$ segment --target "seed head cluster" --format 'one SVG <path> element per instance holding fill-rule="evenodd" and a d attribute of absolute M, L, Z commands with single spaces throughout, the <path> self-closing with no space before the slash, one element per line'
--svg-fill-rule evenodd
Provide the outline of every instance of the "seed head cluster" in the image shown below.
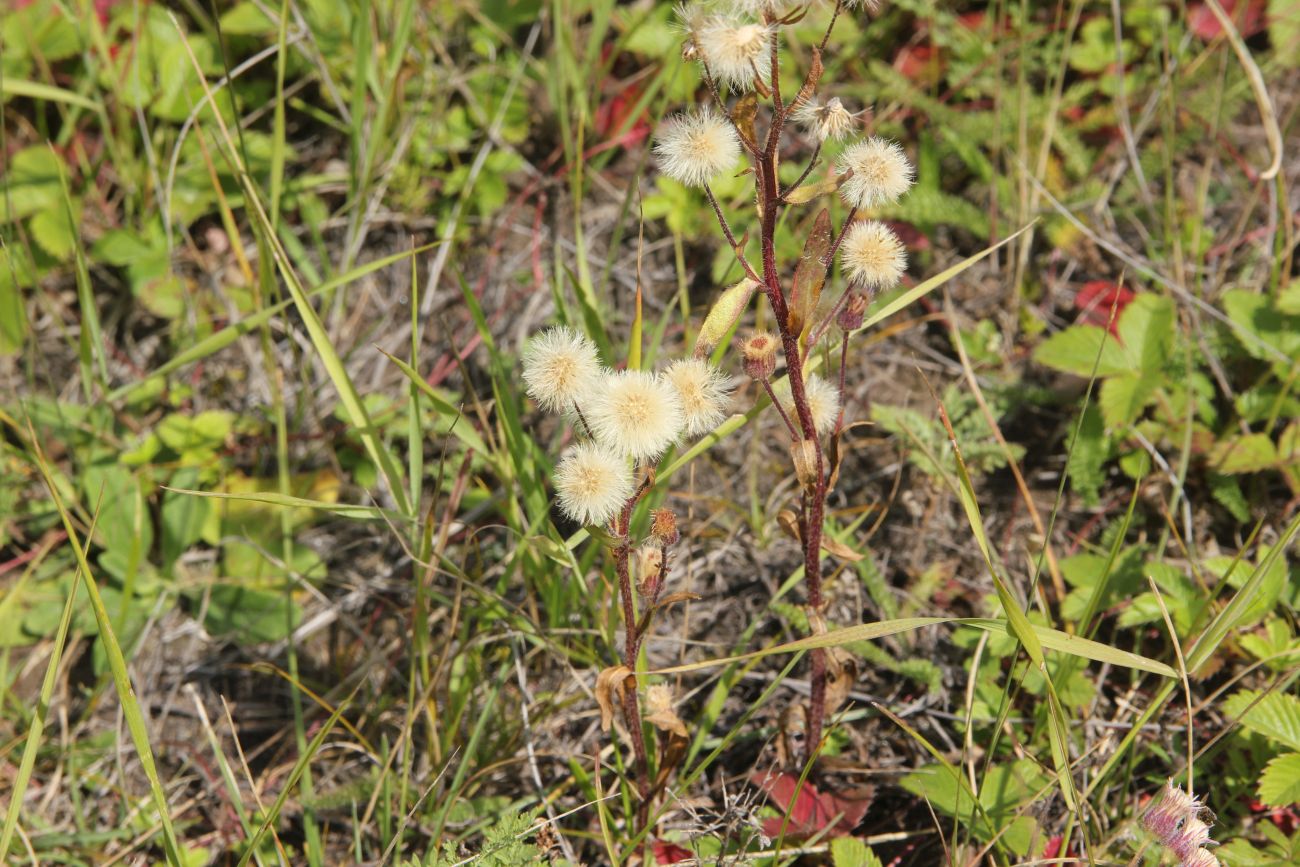
<path fill-rule="evenodd" d="M 528 394 L 545 410 L 562 414 L 585 439 L 565 452 L 556 468 L 554 479 L 560 509 L 569 517 L 585 525 L 602 525 L 615 517 L 634 493 L 633 463 L 654 461 L 681 436 L 696 436 L 712 429 L 725 417 L 731 386 L 729 378 L 700 358 L 675 362 L 660 374 L 641 371 L 611 371 L 601 366 L 594 342 L 574 330 L 560 326 L 543 331 L 529 341 L 523 353 L 523 378 Z"/>
<path fill-rule="evenodd" d="M 897 143 L 874 136 L 845 148 L 836 165 L 841 174 L 851 173 L 840 186 L 840 194 L 845 203 L 854 208 L 869 208 L 896 202 L 912 186 L 914 171 L 901 147 Z"/>
<path fill-rule="evenodd" d="M 852 282 L 862 287 L 874 290 L 891 288 L 897 284 L 906 266 L 906 254 L 904 246 L 895 233 L 885 224 L 874 221 L 863 221 L 852 224 L 841 245 L 840 253 L 843 269 Z"/>
<path fill-rule="evenodd" d="M 569 328 L 561 326 L 542 332 L 529 341 L 523 353 L 523 377 L 527 393 L 545 409 L 552 412 L 563 412 L 572 410 L 578 400 L 591 393 L 599 380 L 600 366 L 596 345 L 588 338 Z"/>
<path fill-rule="evenodd" d="M 630 465 L 615 453 L 593 442 L 583 442 L 568 449 L 556 468 L 554 480 L 561 509 L 574 520 L 585 525 L 597 525 L 605 523 L 617 513 L 633 492 L 633 480 Z"/>
<path fill-rule="evenodd" d="M 838 420 L 840 405 L 837 387 L 823 378 L 814 374 L 807 377 L 804 388 L 809 410 L 815 431 L 819 435 L 827 434 L 833 429 Z M 773 392 L 794 424 L 799 426 L 797 410 L 794 404 L 788 379 L 784 379 L 773 386 Z"/>
<path fill-rule="evenodd" d="M 597 441 L 606 447 L 640 461 L 654 461 L 671 445 L 683 428 L 684 416 L 680 398 L 672 386 L 661 377 L 644 371 L 625 370 L 605 374 L 601 385 L 591 399 L 585 416 Z"/>
<path fill-rule="evenodd" d="M 739 156 L 739 142 L 734 128 L 728 120 L 712 109 L 708 108 L 676 115 L 664 122 L 659 129 L 654 150 L 663 173 L 685 185 L 698 187 L 733 168 Z"/>
<path fill-rule="evenodd" d="M 713 430 L 725 417 L 725 407 L 731 388 L 731 379 L 702 359 L 692 358 L 674 362 L 664 372 L 664 377 L 676 392 L 682 408 L 684 431 L 689 436 L 698 436 Z"/>
<path fill-rule="evenodd" d="M 756 81 L 766 81 L 771 76 L 771 46 L 774 35 L 772 26 L 720 16 L 712 16 L 703 22 L 694 33 L 695 42 L 706 68 L 720 86 L 739 92 L 752 90 Z"/>
<path fill-rule="evenodd" d="M 1214 867 L 1220 863 L 1216 856 L 1204 847 L 1212 842 L 1209 826 L 1200 818 L 1204 808 L 1199 799 L 1168 781 L 1158 797 L 1153 799 L 1141 819 L 1142 827 L 1151 834 L 1159 844 L 1178 859 L 1180 867 Z"/>
<path fill-rule="evenodd" d="M 794 120 L 819 141 L 834 140 L 842 140 L 853 130 L 854 118 L 838 97 L 833 97 L 823 104 L 813 98 L 799 105 L 792 114 Z"/>

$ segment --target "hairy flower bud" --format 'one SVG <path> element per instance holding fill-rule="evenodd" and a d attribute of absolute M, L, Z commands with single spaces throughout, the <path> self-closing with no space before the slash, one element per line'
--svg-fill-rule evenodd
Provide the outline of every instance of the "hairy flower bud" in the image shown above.
<path fill-rule="evenodd" d="M 664 558 L 662 549 L 656 544 L 646 544 L 637 549 L 635 560 L 635 569 L 638 591 L 641 595 L 652 599 L 659 594 Z"/>
<path fill-rule="evenodd" d="M 651 517 L 651 536 L 659 545 L 665 548 L 676 544 L 681 537 L 677 527 L 675 514 L 668 507 L 652 510 Z"/>
<path fill-rule="evenodd" d="M 767 332 L 756 332 L 747 339 L 742 346 L 743 368 L 746 374 L 756 381 L 763 381 L 769 379 L 775 371 L 775 363 L 778 341 L 773 335 Z"/>
<path fill-rule="evenodd" d="M 837 315 L 836 320 L 838 327 L 847 332 L 856 330 L 861 327 L 864 320 L 864 314 L 869 302 L 865 295 L 856 291 L 852 291 Z"/>

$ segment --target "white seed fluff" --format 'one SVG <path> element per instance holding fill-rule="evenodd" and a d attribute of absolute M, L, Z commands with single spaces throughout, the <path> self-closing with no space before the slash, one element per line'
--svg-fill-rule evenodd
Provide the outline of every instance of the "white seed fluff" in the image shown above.
<path fill-rule="evenodd" d="M 720 87 L 725 87 L 738 92 L 753 89 L 755 80 L 766 81 L 771 76 L 771 46 L 774 35 L 772 27 L 764 24 L 732 20 L 718 15 L 702 23 L 695 32 L 696 42 L 701 58 Z"/>
<path fill-rule="evenodd" d="M 866 208 L 895 202 L 911 187 L 913 180 L 913 169 L 902 148 L 897 143 L 876 137 L 872 137 L 845 148 L 836 166 L 841 173 L 853 172 L 840 186 L 840 194 L 845 203 L 855 208 Z"/>
<path fill-rule="evenodd" d="M 739 158 L 740 146 L 734 128 L 728 120 L 713 110 L 707 108 L 690 113 L 675 115 L 661 125 L 654 148 L 661 170 L 671 178 L 689 186 L 702 186 L 711 179 L 731 169 Z"/>
<path fill-rule="evenodd" d="M 885 224 L 874 221 L 861 221 L 853 224 L 842 242 L 840 250 L 842 267 L 853 283 L 872 289 L 888 289 L 897 284 L 907 264 L 905 247 L 895 233 Z"/>
<path fill-rule="evenodd" d="M 837 387 L 826 380 L 816 375 L 810 375 L 805 382 L 805 393 L 814 428 L 817 434 L 824 435 L 834 428 L 837 423 L 840 405 Z M 773 386 L 773 391 L 788 416 L 798 430 L 801 426 L 797 410 L 794 405 L 788 378 L 781 380 Z"/>
<path fill-rule="evenodd" d="M 678 436 L 684 423 L 683 409 L 676 390 L 663 378 L 643 371 L 619 371 L 605 374 L 593 400 L 584 405 L 584 413 L 597 441 L 613 452 L 641 461 L 651 461 L 658 458 Z"/>
<path fill-rule="evenodd" d="M 833 140 L 841 140 L 851 132 L 853 127 L 853 116 L 844 106 L 839 97 L 833 97 L 824 104 L 810 100 L 798 106 L 793 113 L 793 119 L 820 141 Z"/>
<path fill-rule="evenodd" d="M 570 518 L 586 526 L 605 524 L 620 510 L 633 493 L 633 479 L 631 469 L 624 458 L 593 442 L 585 442 L 568 449 L 555 470 L 554 480 L 561 509 Z"/>
<path fill-rule="evenodd" d="M 683 409 L 684 433 L 688 436 L 700 436 L 714 429 L 726 417 L 725 406 L 731 390 L 730 378 L 702 359 L 691 358 L 676 361 L 664 371 L 664 377 L 676 391 Z"/>
<path fill-rule="evenodd" d="M 601 368 L 596 346 L 589 338 L 570 328 L 558 326 L 546 330 L 530 339 L 523 353 L 523 377 L 528 394 L 545 409 L 552 412 L 571 412 L 578 401 L 591 395 L 599 385 Z"/>

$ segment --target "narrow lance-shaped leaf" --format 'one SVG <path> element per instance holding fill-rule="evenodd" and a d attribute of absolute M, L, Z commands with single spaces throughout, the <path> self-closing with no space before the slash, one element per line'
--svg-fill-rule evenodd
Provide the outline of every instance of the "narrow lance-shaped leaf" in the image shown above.
<path fill-rule="evenodd" d="M 825 280 L 832 242 L 831 222 L 828 209 L 823 208 L 816 217 L 813 227 L 806 241 L 800 258 L 796 266 L 789 304 L 789 328 L 792 333 L 801 334 L 810 321 L 812 311 L 816 308 Z"/>
<path fill-rule="evenodd" d="M 744 311 L 758 285 L 755 281 L 747 278 L 724 291 L 714 304 L 701 326 L 694 350 L 695 357 L 702 358 L 717 345 Z"/>

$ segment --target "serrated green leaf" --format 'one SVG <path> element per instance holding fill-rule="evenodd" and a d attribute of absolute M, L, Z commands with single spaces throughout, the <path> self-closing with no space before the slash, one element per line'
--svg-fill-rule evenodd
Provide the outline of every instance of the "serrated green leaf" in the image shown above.
<path fill-rule="evenodd" d="M 1245 524 L 1250 520 L 1250 507 L 1236 479 L 1220 473 L 1211 472 L 1206 475 L 1212 497 L 1229 512 L 1236 521 Z"/>
<path fill-rule="evenodd" d="M 1267 16 L 1269 37 L 1274 59 L 1285 68 L 1293 68 L 1300 64 L 1300 7 L 1292 0 L 1269 0 Z"/>
<path fill-rule="evenodd" d="M 1103 382 L 1098 395 L 1098 404 L 1103 418 L 1108 428 L 1124 428 L 1136 421 L 1144 408 L 1150 401 L 1160 381 L 1154 376 L 1131 373 L 1108 378 Z"/>
<path fill-rule="evenodd" d="M 1278 742 L 1293 750 L 1300 750 L 1300 698 L 1286 693 L 1272 692 L 1262 697 L 1251 708 L 1251 704 L 1260 695 L 1256 690 L 1241 690 L 1229 697 L 1224 704 L 1225 713 L 1238 718 L 1244 728 Z"/>
<path fill-rule="evenodd" d="M 47 146 L 38 145 L 23 149 L 12 156 L 5 172 L 5 194 L 0 197 L 0 222 L 14 220 L 43 212 L 62 208 L 59 157 Z"/>
<path fill-rule="evenodd" d="M 1258 782 L 1258 798 L 1270 807 L 1289 807 L 1300 801 L 1300 752 L 1284 754 L 1273 759 L 1265 768 Z"/>
<path fill-rule="evenodd" d="M 1104 464 L 1110 453 L 1109 439 L 1106 435 L 1104 422 L 1100 412 L 1094 404 L 1086 408 L 1068 447 L 1067 469 L 1072 489 L 1083 501 L 1085 505 L 1094 506 L 1099 503 L 1101 487 L 1104 481 Z"/>
<path fill-rule="evenodd" d="M 1056 370 L 1087 378 L 1093 375 L 1094 369 L 1098 377 L 1108 377 L 1131 370 L 1122 349 L 1114 337 L 1103 328 L 1092 325 L 1075 325 L 1053 335 L 1038 346 L 1034 353 L 1034 360 L 1038 363 Z"/>
<path fill-rule="evenodd" d="M 881 861 L 865 843 L 853 837 L 838 837 L 831 841 L 830 850 L 834 867 L 882 867 Z"/>
<path fill-rule="evenodd" d="M 1210 465 L 1221 474 L 1232 475 L 1262 471 L 1277 466 L 1279 460 L 1276 448 L 1272 440 L 1264 433 L 1257 433 L 1220 440 L 1211 451 L 1209 459 Z"/>
<path fill-rule="evenodd" d="M 1119 317 L 1117 329 L 1128 362 L 1133 370 L 1148 374 L 1158 371 L 1167 361 L 1173 344 L 1176 312 L 1172 301 L 1165 297 L 1149 293 L 1139 294 L 1127 307 Z"/>

